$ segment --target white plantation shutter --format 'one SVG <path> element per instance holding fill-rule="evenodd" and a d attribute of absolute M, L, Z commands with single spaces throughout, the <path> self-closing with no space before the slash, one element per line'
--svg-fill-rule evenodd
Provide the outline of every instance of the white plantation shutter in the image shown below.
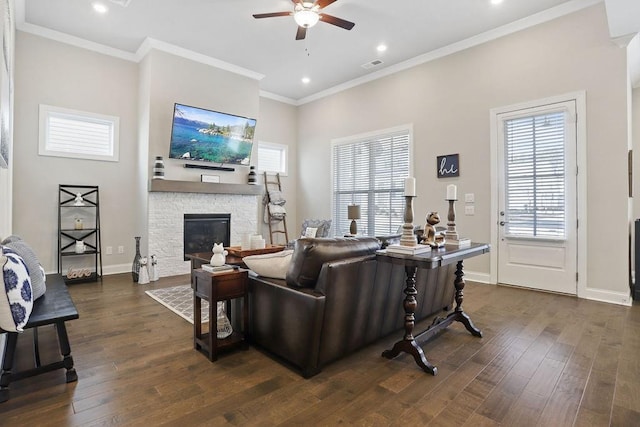
<path fill-rule="evenodd" d="M 565 199 L 567 195 L 565 189 L 565 137 L 566 115 L 563 111 L 547 114 L 537 115 L 505 121 L 505 148 L 506 157 L 505 161 L 506 215 L 505 233 L 509 236 L 531 238 L 561 239 L 565 237 Z"/>
<path fill-rule="evenodd" d="M 403 222 L 404 214 L 404 179 L 409 176 L 410 135 L 408 130 L 372 137 L 366 139 L 333 145 L 333 183 L 334 203 L 333 222 L 336 235 L 348 234 L 351 220 L 347 219 L 347 206 L 351 204 L 360 204 L 361 219 L 357 220 L 358 226 L 358 234 L 373 236 L 394 233 Z"/>
<path fill-rule="evenodd" d="M 282 144 L 259 142 L 257 149 L 257 162 L 258 170 L 261 171 L 271 173 L 279 173 L 282 175 L 287 175 L 287 146 Z"/>
<path fill-rule="evenodd" d="M 40 135 L 39 154 L 52 156 L 99 160 L 118 161 L 118 131 L 119 119 L 115 117 L 66 109 L 44 105 L 40 105 Z"/>

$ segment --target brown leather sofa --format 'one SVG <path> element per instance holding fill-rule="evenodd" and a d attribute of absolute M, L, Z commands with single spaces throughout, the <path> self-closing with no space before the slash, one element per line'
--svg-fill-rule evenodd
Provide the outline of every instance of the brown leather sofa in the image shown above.
<path fill-rule="evenodd" d="M 376 238 L 332 238 L 300 239 L 296 241 L 291 263 L 285 280 L 257 277 L 250 277 L 250 332 L 253 343 L 280 357 L 300 370 L 303 376 L 308 378 L 320 372 L 322 367 L 395 331 L 401 330 L 404 325 L 404 298 L 405 272 L 403 267 L 383 262 L 377 263 L 375 253 L 381 245 Z M 454 265 L 428 271 L 419 269 L 416 278 L 417 297 L 416 322 L 451 306 L 454 294 L 453 279 Z"/>

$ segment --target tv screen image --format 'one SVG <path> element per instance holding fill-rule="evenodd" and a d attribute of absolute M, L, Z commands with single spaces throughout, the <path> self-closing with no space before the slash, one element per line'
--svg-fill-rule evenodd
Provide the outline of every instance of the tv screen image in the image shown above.
<path fill-rule="evenodd" d="M 228 164 L 249 165 L 251 155 L 256 123 L 255 119 L 248 118 L 175 103 L 174 110 L 169 157 L 175 159 L 192 160 Z"/>

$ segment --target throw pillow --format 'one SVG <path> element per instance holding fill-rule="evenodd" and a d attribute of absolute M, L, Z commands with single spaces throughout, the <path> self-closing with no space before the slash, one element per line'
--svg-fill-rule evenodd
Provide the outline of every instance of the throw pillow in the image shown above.
<path fill-rule="evenodd" d="M 28 270 L 31 283 L 34 301 L 44 295 L 46 288 L 46 275 L 33 249 L 23 240 L 17 236 L 10 236 L 1 243 L 5 248 L 9 248 L 19 255 L 24 261 Z"/>
<path fill-rule="evenodd" d="M 312 227 L 307 227 L 305 230 L 304 235 L 301 237 L 314 238 L 317 236 L 318 228 Z"/>
<path fill-rule="evenodd" d="M 305 231 L 308 227 L 317 228 L 316 237 L 328 237 L 331 226 L 332 220 L 307 219 L 303 221 L 301 231 L 301 235 L 305 235 Z"/>
<path fill-rule="evenodd" d="M 5 253 L 3 249 L 3 253 L 0 256 L 0 265 L 2 269 L 2 273 L 0 277 L 2 284 L 0 291 L 0 329 L 9 332 L 22 332 L 24 327 L 27 323 L 33 307 L 33 300 L 29 276 L 26 265 L 20 256 L 7 250 Z"/>
<path fill-rule="evenodd" d="M 260 276 L 279 279 L 285 279 L 289 266 L 293 252 L 293 250 L 284 250 L 284 251 L 268 254 L 247 256 L 242 259 L 247 266 L 247 267 Z"/>

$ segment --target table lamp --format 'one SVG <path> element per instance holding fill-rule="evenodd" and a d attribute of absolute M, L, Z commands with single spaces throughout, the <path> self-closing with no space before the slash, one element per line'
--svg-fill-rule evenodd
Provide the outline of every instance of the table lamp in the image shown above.
<path fill-rule="evenodd" d="M 355 235 L 357 234 L 357 225 L 356 220 L 361 218 L 360 217 L 360 205 L 348 205 L 348 219 L 352 220 L 350 226 L 350 234 Z"/>

